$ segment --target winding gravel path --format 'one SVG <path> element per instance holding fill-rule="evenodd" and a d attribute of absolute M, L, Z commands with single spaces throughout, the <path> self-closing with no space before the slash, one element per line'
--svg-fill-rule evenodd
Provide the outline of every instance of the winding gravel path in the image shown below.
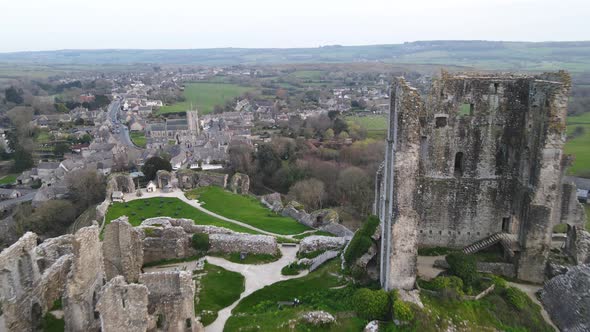
<path fill-rule="evenodd" d="M 282 256 L 279 260 L 266 264 L 255 265 L 253 264 L 240 264 L 231 262 L 219 257 L 206 256 L 205 259 L 210 263 L 241 274 L 245 277 L 245 291 L 241 294 L 239 299 L 229 306 L 219 311 L 217 319 L 211 324 L 205 328 L 206 332 L 222 332 L 227 320 L 231 315 L 231 312 L 235 307 L 243 298 L 264 287 L 275 283 L 281 281 L 305 276 L 308 272 L 306 271 L 294 276 L 285 276 L 281 274 L 282 268 L 288 264 L 296 260 L 296 254 L 298 250 L 298 245 L 291 247 L 280 247 Z M 179 269 L 189 271 L 196 269 L 197 261 L 185 262 L 147 268 L 146 267 L 145 272 L 153 272 Z"/>

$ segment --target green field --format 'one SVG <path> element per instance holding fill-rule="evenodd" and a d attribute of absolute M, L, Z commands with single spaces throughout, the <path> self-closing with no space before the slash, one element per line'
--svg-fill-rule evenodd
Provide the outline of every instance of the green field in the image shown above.
<path fill-rule="evenodd" d="M 367 131 L 368 138 L 379 139 L 385 139 L 386 134 L 388 129 L 388 114 L 370 114 L 372 115 L 360 116 L 347 116 L 345 121 L 350 121 L 354 122 L 358 124 Z"/>
<path fill-rule="evenodd" d="M 324 74 L 324 71 L 316 70 L 298 70 L 290 74 L 291 75 L 299 79 L 308 80 L 320 80 L 322 75 Z"/>
<path fill-rule="evenodd" d="M 284 217 L 271 211 L 260 203 L 256 198 L 244 195 L 237 195 L 218 187 L 211 186 L 193 190 L 187 193 L 187 197 L 198 200 L 204 203 L 203 207 L 208 210 L 223 216 L 243 222 L 260 229 L 277 234 L 287 235 L 290 234 L 298 234 L 311 229 L 289 217 Z"/>
<path fill-rule="evenodd" d="M 143 219 L 164 216 L 175 218 L 186 218 L 194 220 L 195 224 L 204 225 L 210 225 L 224 227 L 239 232 L 257 234 L 259 233 L 255 231 L 223 220 L 218 219 L 203 212 L 176 198 L 164 197 L 157 197 L 159 198 L 140 199 L 124 203 L 113 203 L 109 208 L 106 215 L 106 219 L 107 223 L 121 216 L 128 216 L 130 223 L 134 226 L 140 225 Z"/>
<path fill-rule="evenodd" d="M 133 143 L 137 146 L 144 148 L 146 147 L 147 140 L 145 136 L 144 132 L 136 131 L 131 131 L 130 133 L 130 137 Z"/>
<path fill-rule="evenodd" d="M 0 185 L 11 184 L 15 183 L 18 176 L 18 174 L 10 174 L 0 178 Z"/>
<path fill-rule="evenodd" d="M 245 277 L 239 273 L 227 270 L 218 266 L 210 264 L 206 262 L 204 269 L 205 275 L 201 277 L 200 282 L 199 302 L 195 307 L 195 314 L 201 316 L 201 321 L 205 327 L 217 319 L 217 312 L 222 309 L 230 305 L 239 299 L 240 295 L 245 289 Z"/>
<path fill-rule="evenodd" d="M 567 141 L 565 148 L 565 153 L 575 155 L 575 160 L 572 166 L 568 170 L 568 174 L 573 175 L 589 177 L 590 175 L 590 112 L 581 115 L 568 117 L 567 122 L 567 131 L 568 135 L 572 135 L 576 127 L 580 127 L 583 128 L 583 134 Z"/>
<path fill-rule="evenodd" d="M 186 101 L 162 107 L 158 110 L 158 114 L 180 112 L 190 110 L 191 105 L 198 110 L 201 115 L 211 113 L 216 105 L 223 106 L 226 101 L 240 96 L 249 91 L 253 91 L 253 88 L 246 87 L 234 84 L 220 83 L 190 83 L 185 85 L 184 95 L 186 99 Z"/>

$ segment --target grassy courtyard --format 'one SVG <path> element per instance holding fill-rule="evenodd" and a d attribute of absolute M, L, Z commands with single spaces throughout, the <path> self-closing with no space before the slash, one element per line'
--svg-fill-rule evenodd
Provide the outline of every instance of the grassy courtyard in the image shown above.
<path fill-rule="evenodd" d="M 234 194 L 219 187 L 210 186 L 193 190 L 187 193 L 187 197 L 191 199 L 196 199 L 205 204 L 201 205 L 206 209 L 222 216 L 240 221 L 265 231 L 285 235 L 303 233 L 301 232 L 311 229 L 291 218 L 282 216 L 271 211 L 260 203 L 258 200 L 250 196 Z"/>
<path fill-rule="evenodd" d="M 201 316 L 202 323 L 206 326 L 212 323 L 217 317 L 217 312 L 222 309 L 230 305 L 239 299 L 240 295 L 245 289 L 245 277 L 239 273 L 227 270 L 218 266 L 206 263 L 203 271 L 205 275 L 201 277 L 200 284 L 201 288 L 198 302 L 195 307 L 195 314 Z"/>
<path fill-rule="evenodd" d="M 175 218 L 186 218 L 194 220 L 195 224 L 216 226 L 223 227 L 239 232 L 255 234 L 259 234 L 256 231 L 216 218 L 205 213 L 176 198 L 164 197 L 156 197 L 158 198 L 141 199 L 123 203 L 113 203 L 109 208 L 106 215 L 106 221 L 109 222 L 119 217 L 124 215 L 129 217 L 129 221 L 133 226 L 137 226 L 141 224 L 142 220 L 149 218 L 164 216 Z"/>
<path fill-rule="evenodd" d="M 187 99 L 183 102 L 177 103 L 160 108 L 158 114 L 169 113 L 182 112 L 190 110 L 192 102 L 193 108 L 197 108 L 201 115 L 211 113 L 216 105 L 223 106 L 226 101 L 240 96 L 249 91 L 253 91 L 252 88 L 242 86 L 234 84 L 224 83 L 191 83 L 186 85 L 183 95 Z"/>
<path fill-rule="evenodd" d="M 147 143 L 147 140 L 145 136 L 144 132 L 138 131 L 131 131 L 130 133 L 130 137 L 132 141 L 136 146 L 140 147 L 145 148 Z"/>

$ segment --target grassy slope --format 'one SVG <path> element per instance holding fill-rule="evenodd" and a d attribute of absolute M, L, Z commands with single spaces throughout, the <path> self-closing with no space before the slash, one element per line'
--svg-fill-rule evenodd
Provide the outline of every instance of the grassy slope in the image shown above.
<path fill-rule="evenodd" d="M 130 133 L 130 137 L 133 143 L 138 146 L 143 148 L 146 146 L 147 140 L 144 133 L 143 132 L 135 131 L 131 131 Z"/>
<path fill-rule="evenodd" d="M 238 220 L 263 230 L 279 234 L 297 234 L 310 229 L 291 218 L 281 216 L 271 211 L 254 198 L 243 195 L 237 195 L 218 187 L 211 186 L 194 190 L 187 194 L 191 197 L 196 197 L 199 201 L 204 202 L 203 207 L 211 211 L 232 219 Z"/>
<path fill-rule="evenodd" d="M 157 112 L 160 113 L 181 112 L 190 110 L 192 102 L 193 108 L 197 108 L 201 115 L 211 113 L 215 105 L 223 105 L 225 101 L 233 98 L 238 97 L 248 91 L 252 91 L 252 88 L 245 87 L 234 84 L 218 83 L 190 83 L 185 86 L 184 94 L 186 101 L 163 107 Z"/>
<path fill-rule="evenodd" d="M 18 176 L 17 174 L 10 174 L 0 178 L 0 185 L 8 184 L 12 184 L 15 183 Z"/>
<path fill-rule="evenodd" d="M 582 175 L 580 174 L 590 175 L 590 112 L 577 116 L 568 117 L 567 122 L 568 122 L 567 131 L 569 136 L 574 131 L 575 127 L 580 126 L 584 128 L 584 134 L 580 136 L 570 140 L 566 143 L 565 150 L 566 153 L 575 155 L 575 160 L 572 166 L 568 170 L 569 175 Z"/>
<path fill-rule="evenodd" d="M 329 273 L 338 271 L 338 262 L 334 261 L 304 277 L 276 283 L 258 290 L 242 300 L 234 309 L 230 318 L 226 323 L 224 331 L 293 331 L 287 323 L 290 319 L 295 319 L 303 312 L 313 310 L 324 310 L 336 315 L 341 314 L 335 325 L 328 327 L 311 327 L 300 323 L 296 324 L 295 331 L 361 331 L 366 322 L 352 315 L 344 315 L 350 313 L 352 288 L 348 287 L 341 289 L 329 289 L 342 284 L 339 279 Z M 295 298 L 300 299 L 301 303 L 298 307 L 285 307 L 278 309 L 277 301 L 291 301 Z"/>
<path fill-rule="evenodd" d="M 125 203 L 114 203 L 107 212 L 106 217 L 107 223 L 121 216 L 125 215 L 129 217 L 129 221 L 132 225 L 137 226 L 141 223 L 142 219 L 144 219 L 161 216 L 168 216 L 174 218 L 186 218 L 194 220 L 196 224 L 224 227 L 239 232 L 257 234 L 257 232 L 226 221 L 221 220 L 202 212 L 186 203 L 176 198 L 169 198 L 164 197 L 160 198 L 153 198 L 136 200 Z"/>
<path fill-rule="evenodd" d="M 245 289 L 245 278 L 239 273 L 226 270 L 218 266 L 206 263 L 204 269 L 206 273 L 201 279 L 201 290 L 199 294 L 199 301 L 195 308 L 195 314 L 201 315 L 203 324 L 206 326 L 212 323 L 217 317 L 217 312 L 222 309 L 230 305 L 239 299 L 240 295 Z M 214 313 L 203 313 L 203 311 L 211 311 Z"/>

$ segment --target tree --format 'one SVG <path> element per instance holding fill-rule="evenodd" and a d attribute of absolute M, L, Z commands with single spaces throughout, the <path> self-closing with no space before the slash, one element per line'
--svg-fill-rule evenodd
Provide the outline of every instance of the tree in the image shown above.
<path fill-rule="evenodd" d="M 77 213 L 75 206 L 69 200 L 50 200 L 45 202 L 33 211 L 29 208 L 21 209 L 15 213 L 16 228 L 17 234 L 23 234 L 27 231 L 32 231 L 38 234 L 48 236 L 56 236 L 64 233 L 69 225 L 75 221 Z"/>
<path fill-rule="evenodd" d="M 23 95 L 23 91 L 22 89 L 18 89 L 13 86 L 9 87 L 9 88 L 5 89 L 5 98 L 7 102 L 11 102 L 17 104 L 22 104 L 24 101 Z"/>
<path fill-rule="evenodd" d="M 334 130 L 330 128 L 324 132 L 323 138 L 326 140 L 330 140 L 334 138 Z"/>
<path fill-rule="evenodd" d="M 157 171 L 161 170 L 172 171 L 172 167 L 169 161 L 159 157 L 155 156 L 146 160 L 146 161 L 142 167 L 142 171 L 144 175 L 147 180 L 155 180 Z"/>
<path fill-rule="evenodd" d="M 21 172 L 28 169 L 32 168 L 34 164 L 33 158 L 31 153 L 20 147 L 17 147 L 13 154 L 14 162 L 12 169 L 15 172 Z"/>
<path fill-rule="evenodd" d="M 449 272 L 454 275 L 462 279 L 466 287 L 467 286 L 472 286 L 479 277 L 477 270 L 477 262 L 474 256 L 461 253 L 452 253 L 446 256 L 446 260 L 449 265 Z"/>
<path fill-rule="evenodd" d="M 293 199 L 303 204 L 310 211 L 316 210 L 321 208 L 326 195 L 325 186 L 323 182 L 314 178 L 307 179 L 297 182 L 292 186 L 289 191 L 289 196 Z"/>
<path fill-rule="evenodd" d="M 101 202 L 105 199 L 106 187 L 106 180 L 103 175 L 94 170 L 86 169 L 79 169 L 81 170 L 76 170 L 70 173 L 66 176 L 66 183 L 68 187 L 71 198 L 80 210 L 84 210 L 90 206 Z"/>
<path fill-rule="evenodd" d="M 368 213 L 373 201 L 373 191 L 371 178 L 367 174 L 365 171 L 357 167 L 349 167 L 340 172 L 337 182 L 341 205 L 347 204 L 353 207 L 361 215 L 365 215 Z"/>
<path fill-rule="evenodd" d="M 59 143 L 55 145 L 54 149 L 54 153 L 57 155 L 62 156 L 70 151 L 70 147 L 69 144 L 65 143 Z"/>
<path fill-rule="evenodd" d="M 228 151 L 230 168 L 232 172 L 238 172 L 246 174 L 253 175 L 254 173 L 253 155 L 254 151 L 253 147 L 250 145 L 242 142 L 236 141 L 232 141 L 229 145 Z"/>

